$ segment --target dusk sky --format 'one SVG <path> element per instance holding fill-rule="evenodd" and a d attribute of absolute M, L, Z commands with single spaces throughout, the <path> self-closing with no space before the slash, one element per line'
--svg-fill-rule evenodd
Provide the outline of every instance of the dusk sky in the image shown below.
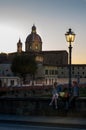
<path fill-rule="evenodd" d="M 31 33 L 31 29 L 34 23 L 37 29 L 37 33 L 41 36 L 43 44 L 42 46 L 44 51 L 45 50 L 67 50 L 68 52 L 68 44 L 65 39 L 65 34 L 68 30 L 70 27 L 72 30 L 76 35 L 76 36 L 75 40 L 73 44 L 72 55 L 72 63 L 75 64 L 86 64 L 86 0 L 0 0 L 0 53 L 3 52 L 8 53 L 17 51 L 17 43 L 19 39 L 20 38 L 23 44 L 23 50 L 25 50 L 25 41 L 27 36 Z"/>

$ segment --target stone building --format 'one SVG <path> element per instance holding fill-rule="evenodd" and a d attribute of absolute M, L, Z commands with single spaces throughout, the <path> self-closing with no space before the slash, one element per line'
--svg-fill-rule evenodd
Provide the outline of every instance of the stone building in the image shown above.
<path fill-rule="evenodd" d="M 27 37 L 25 43 L 25 50 L 26 54 L 28 51 L 28 54 L 33 53 L 35 53 L 36 57 L 36 61 L 38 62 L 38 70 L 35 78 L 37 83 L 43 81 L 41 82 L 48 84 L 46 83 L 52 84 L 56 79 L 57 81 L 57 77 L 55 74 L 52 78 L 52 79 L 49 77 L 48 76 L 46 80 L 45 74 L 45 70 L 47 66 L 48 68 L 53 67 L 56 71 L 56 66 L 59 65 L 63 65 L 68 64 L 68 55 L 67 51 L 63 50 L 59 51 L 61 50 L 52 51 L 54 50 L 44 51 L 42 49 L 42 39 L 38 33 L 37 35 L 36 26 L 34 25 L 33 24 L 31 32 Z"/>
<path fill-rule="evenodd" d="M 0 76 L 13 76 L 13 73 L 12 73 L 10 68 L 12 60 L 16 53 L 27 53 L 28 55 L 35 54 L 35 58 L 38 65 L 38 69 L 35 78 L 35 83 L 48 84 L 53 84 L 53 82 L 58 81 L 62 81 L 60 80 L 64 78 L 68 83 L 68 52 L 65 50 L 53 50 L 45 51 L 47 50 L 42 50 L 43 42 L 42 44 L 42 39 L 39 34 L 37 34 L 36 26 L 34 24 L 31 29 L 31 33 L 26 37 L 25 44 L 25 50 L 26 51 L 22 50 L 22 44 L 20 37 L 17 45 L 17 51 L 12 53 L 6 54 L 0 54 L 0 65 L 6 64 L 4 65 L 6 66 L 1 68 L 4 68 L 0 70 Z M 72 65 L 72 77 L 74 78 L 78 77 L 82 78 L 81 77 L 86 79 L 86 65 Z M 27 83 L 28 81 L 29 80 L 27 76 Z M 7 65 L 8 69 L 5 69 Z M 78 71 L 79 69 L 79 73 Z"/>

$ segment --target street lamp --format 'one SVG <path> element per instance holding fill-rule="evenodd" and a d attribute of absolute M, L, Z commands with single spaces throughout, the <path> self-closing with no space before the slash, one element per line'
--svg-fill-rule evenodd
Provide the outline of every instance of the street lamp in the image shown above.
<path fill-rule="evenodd" d="M 74 42 L 75 38 L 75 35 L 73 31 L 72 33 L 71 27 L 68 31 L 68 33 L 67 31 L 65 35 L 66 39 L 66 40 L 69 44 L 69 63 L 68 61 L 69 65 L 69 93 L 71 93 L 71 59 L 72 47 L 71 43 Z"/>

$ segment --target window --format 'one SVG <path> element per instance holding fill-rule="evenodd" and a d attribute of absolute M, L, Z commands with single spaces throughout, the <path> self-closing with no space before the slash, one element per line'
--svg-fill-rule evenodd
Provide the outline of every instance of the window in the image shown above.
<path fill-rule="evenodd" d="M 74 74 L 74 71 L 72 71 L 72 74 Z"/>
<path fill-rule="evenodd" d="M 14 84 L 14 80 L 11 80 L 11 84 L 13 87 Z"/>
<path fill-rule="evenodd" d="M 52 75 L 54 75 L 54 70 L 52 70 Z"/>
<path fill-rule="evenodd" d="M 78 74 L 79 76 L 79 71 Z"/>
<path fill-rule="evenodd" d="M 49 72 L 50 76 L 52 73 L 50 69 Z"/>
<path fill-rule="evenodd" d="M 79 65 L 78 68 L 79 70 Z"/>
<path fill-rule="evenodd" d="M 84 76 L 84 71 L 83 74 Z"/>
<path fill-rule="evenodd" d="M 85 69 L 85 67 L 81 67 L 84 69 Z"/>
<path fill-rule="evenodd" d="M 45 74 L 48 75 L 48 70 L 45 70 Z"/>
<path fill-rule="evenodd" d="M 72 70 L 74 70 L 74 66 L 73 65 Z"/>
<path fill-rule="evenodd" d="M 36 44 L 35 49 L 38 49 L 38 45 L 37 46 Z"/>
<path fill-rule="evenodd" d="M 56 71 L 55 69 L 55 75 L 59 74 L 58 73 L 57 69 Z"/>

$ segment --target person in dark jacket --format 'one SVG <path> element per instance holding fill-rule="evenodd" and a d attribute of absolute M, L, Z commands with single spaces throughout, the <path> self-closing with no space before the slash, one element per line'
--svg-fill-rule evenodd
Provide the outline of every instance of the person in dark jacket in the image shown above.
<path fill-rule="evenodd" d="M 75 102 L 76 100 L 79 96 L 79 86 L 77 82 L 78 81 L 73 81 L 72 90 L 72 95 L 70 99 L 71 107 L 74 108 L 75 108 Z"/>

